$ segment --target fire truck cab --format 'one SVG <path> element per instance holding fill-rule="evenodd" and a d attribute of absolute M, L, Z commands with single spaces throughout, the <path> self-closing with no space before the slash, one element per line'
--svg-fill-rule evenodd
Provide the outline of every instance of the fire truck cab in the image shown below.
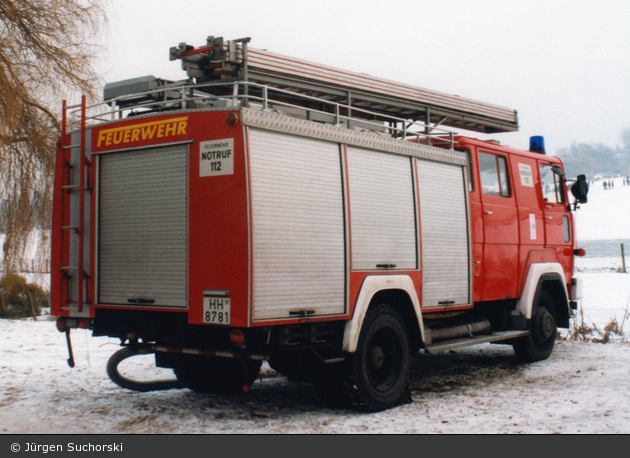
<path fill-rule="evenodd" d="M 579 288 L 573 276 L 575 233 L 572 211 L 586 201 L 587 184 L 581 175 L 570 188 L 559 159 L 545 154 L 542 137 L 533 137 L 530 152 L 458 135 L 442 129 L 441 125 L 488 133 L 517 130 L 516 111 L 249 48 L 247 39 L 228 41 L 211 36 L 199 49 L 182 43 L 170 51 L 171 60 L 180 60 L 189 78 L 175 83 L 148 76 L 106 85 L 103 104 L 64 106 L 63 130 L 57 155 L 53 223 L 52 305 L 59 330 L 66 333 L 72 366 L 70 328 L 91 328 L 93 335 L 119 338 L 123 347 L 108 361 L 108 376 L 122 387 L 140 391 L 185 387 L 201 392 L 247 391 L 258 375 L 262 361 L 291 378 L 313 382 L 325 399 L 364 411 L 378 411 L 409 401 L 408 374 L 410 356 L 418 352 L 433 353 L 486 342 L 510 344 L 522 361 L 539 361 L 551 355 L 558 327 L 567 327 L 578 306 Z M 124 378 L 116 368 L 123 359 L 153 352 L 158 366 L 174 369 L 176 380 L 149 383 Z M 569 203 L 569 188 L 576 202 Z"/>

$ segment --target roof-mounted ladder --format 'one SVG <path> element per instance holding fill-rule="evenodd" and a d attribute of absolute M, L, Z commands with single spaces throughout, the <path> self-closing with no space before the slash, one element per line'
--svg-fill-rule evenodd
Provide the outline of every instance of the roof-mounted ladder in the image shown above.
<path fill-rule="evenodd" d="M 188 77 L 196 80 L 197 84 L 212 82 L 242 81 L 287 90 L 297 94 L 341 103 L 358 111 L 352 113 L 352 117 L 369 118 L 366 111 L 425 123 L 427 131 L 441 125 L 485 133 L 509 132 L 518 130 L 517 112 L 511 109 L 443 93 L 306 61 L 248 47 L 249 37 L 226 42 L 221 38 L 209 36 L 205 46 L 197 48 L 184 43 L 170 49 L 170 60 L 181 60 Z M 222 95 L 218 86 L 205 89 L 215 95 Z M 254 85 L 243 85 L 246 91 L 263 91 Z"/>

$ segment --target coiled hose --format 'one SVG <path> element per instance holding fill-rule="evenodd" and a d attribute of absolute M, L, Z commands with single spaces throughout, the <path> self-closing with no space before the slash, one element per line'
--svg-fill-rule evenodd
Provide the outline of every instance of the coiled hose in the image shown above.
<path fill-rule="evenodd" d="M 109 359 L 107 363 L 107 374 L 112 381 L 121 387 L 131 390 L 142 392 L 175 389 L 183 388 L 183 386 L 177 379 L 167 380 L 143 381 L 136 381 L 122 376 L 118 370 L 118 365 L 124 360 L 134 356 L 150 354 L 154 353 L 153 349 L 140 347 L 133 348 L 125 346 L 113 354 Z"/>

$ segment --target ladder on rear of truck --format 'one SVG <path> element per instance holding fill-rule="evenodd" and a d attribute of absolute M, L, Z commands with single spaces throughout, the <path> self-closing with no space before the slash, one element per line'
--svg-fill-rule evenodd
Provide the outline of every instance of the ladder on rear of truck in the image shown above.
<path fill-rule="evenodd" d="M 81 106 L 67 106 L 64 100 L 63 107 L 61 134 L 58 144 L 57 157 L 57 164 L 62 166 L 64 171 L 57 179 L 64 182 L 54 188 L 61 190 L 61 208 L 54 210 L 55 216 L 62 219 L 60 236 L 61 256 L 57 259 L 53 259 L 53 273 L 61 272 L 61 291 L 65 304 L 62 309 L 80 313 L 84 313 L 84 306 L 90 303 L 89 284 L 90 277 L 87 267 L 89 263 L 89 249 L 88 230 L 86 226 L 86 215 L 89 210 L 90 195 L 92 191 L 90 180 L 91 161 L 86 154 L 86 97 L 82 96 Z M 80 108 L 79 131 L 68 132 L 69 121 L 67 117 L 68 110 Z"/>

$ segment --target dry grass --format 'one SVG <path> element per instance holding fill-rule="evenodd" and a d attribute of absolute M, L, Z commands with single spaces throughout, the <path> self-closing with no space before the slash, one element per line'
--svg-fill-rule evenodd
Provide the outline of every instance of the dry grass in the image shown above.
<path fill-rule="evenodd" d="M 603 328 L 593 323 L 589 323 L 585 320 L 583 311 L 581 309 L 578 317 L 575 318 L 569 331 L 565 333 L 558 333 L 558 340 L 567 340 L 602 343 L 617 342 L 626 340 L 623 330 L 626 321 L 630 318 L 628 305 L 627 305 L 621 322 L 618 321 L 616 317 L 612 317 L 608 323 Z"/>
<path fill-rule="evenodd" d="M 24 277 L 16 274 L 6 274 L 0 280 L 0 318 L 7 318 L 11 319 L 32 317 L 34 318 L 40 315 L 42 309 L 50 306 L 50 294 L 38 285 L 33 283 L 29 283 Z"/>

